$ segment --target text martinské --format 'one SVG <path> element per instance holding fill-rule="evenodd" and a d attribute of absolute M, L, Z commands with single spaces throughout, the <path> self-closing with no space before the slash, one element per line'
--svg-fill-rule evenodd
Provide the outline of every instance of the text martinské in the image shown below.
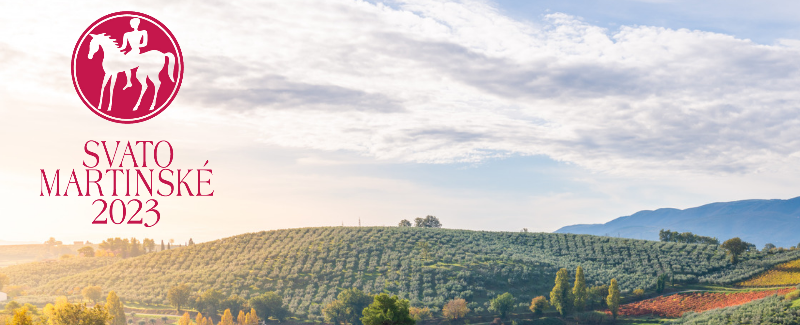
<path fill-rule="evenodd" d="M 79 196 L 121 196 L 125 197 L 156 196 L 164 197 L 171 196 L 214 196 L 214 191 L 208 188 L 211 184 L 212 168 L 190 169 L 170 168 L 174 157 L 173 146 L 167 141 L 128 141 L 121 147 L 122 141 L 117 141 L 113 147 L 105 141 L 88 140 L 83 148 L 88 157 L 83 161 L 84 171 L 72 169 L 68 176 L 58 168 L 49 178 L 45 169 L 41 169 L 40 196 L 67 196 L 71 190 Z M 109 204 L 103 199 L 97 199 L 92 203 L 102 203 L 102 210 L 92 223 L 97 224 L 107 224 L 107 220 L 111 219 L 112 223 L 120 224 L 125 221 L 129 207 L 136 210 L 128 220 L 127 224 L 143 224 L 148 227 L 155 225 L 160 219 L 160 214 L 156 209 L 158 203 L 156 199 L 149 199 L 143 204 L 137 197 L 126 201 L 115 199 Z M 152 224 L 142 221 L 148 213 L 156 219 Z M 138 214 L 147 204 L 153 204 L 142 216 Z M 62 178 L 69 177 L 61 192 Z M 108 218 L 100 219 L 108 209 Z M 120 148 L 123 152 L 117 159 Z M 167 150 L 169 159 L 165 159 Z M 203 167 L 209 165 L 207 160 Z M 122 209 L 114 207 L 119 204 Z"/>

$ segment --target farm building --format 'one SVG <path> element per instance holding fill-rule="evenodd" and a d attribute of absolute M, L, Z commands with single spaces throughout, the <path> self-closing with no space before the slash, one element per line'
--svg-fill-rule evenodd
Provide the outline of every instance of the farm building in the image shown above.
<path fill-rule="evenodd" d="M 8 297 L 6 293 L 2 292 L 0 292 L 0 302 L 2 302 L 8 300 Z"/>

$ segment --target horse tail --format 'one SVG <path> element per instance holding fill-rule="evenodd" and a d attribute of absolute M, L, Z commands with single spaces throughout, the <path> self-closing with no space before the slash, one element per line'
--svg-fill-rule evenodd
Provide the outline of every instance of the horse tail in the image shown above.
<path fill-rule="evenodd" d="M 169 52 L 168 52 L 164 54 L 166 56 L 168 65 L 168 75 L 171 81 L 173 82 L 175 81 L 174 76 L 174 72 L 175 58 L 173 54 Z"/>

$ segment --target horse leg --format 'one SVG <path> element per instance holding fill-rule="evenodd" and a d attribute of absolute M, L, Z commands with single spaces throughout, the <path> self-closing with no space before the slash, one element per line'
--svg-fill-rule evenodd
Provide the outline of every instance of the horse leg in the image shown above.
<path fill-rule="evenodd" d="M 132 86 L 131 79 L 131 70 L 126 70 L 124 71 L 126 78 L 126 86 L 122 89 L 124 90 Z"/>
<path fill-rule="evenodd" d="M 142 73 L 141 75 L 137 70 L 137 79 L 141 85 L 141 90 L 140 95 L 133 109 L 133 111 L 137 111 L 139 107 L 143 96 L 148 86 L 147 83 L 147 78 L 146 74 Z"/>
<path fill-rule="evenodd" d="M 153 83 L 155 88 L 153 100 L 151 104 L 150 110 L 153 110 L 155 107 L 157 99 L 159 89 L 160 85 L 160 81 L 156 75 L 156 78 L 151 78 L 151 80 Z"/>
<path fill-rule="evenodd" d="M 97 109 L 100 110 L 101 110 L 103 102 L 103 97 L 105 88 L 111 76 L 110 74 L 106 73 L 104 76 L 103 82 L 101 88 L 100 97 L 100 101 L 98 104 Z"/>
<path fill-rule="evenodd" d="M 110 111 L 112 106 L 113 96 L 115 84 L 116 83 L 117 73 L 113 73 L 112 75 L 111 73 L 110 92 L 109 101 L 109 105 L 107 110 Z"/>

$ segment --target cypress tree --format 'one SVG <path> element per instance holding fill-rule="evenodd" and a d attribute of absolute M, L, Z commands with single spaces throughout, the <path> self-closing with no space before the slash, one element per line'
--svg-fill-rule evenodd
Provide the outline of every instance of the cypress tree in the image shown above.
<path fill-rule="evenodd" d="M 620 300 L 620 292 L 617 281 L 616 279 L 612 279 L 608 290 L 609 293 L 606 299 L 607 305 L 609 309 L 612 313 L 613 318 L 616 319 L 618 312 Z"/>
<path fill-rule="evenodd" d="M 124 312 L 123 305 L 120 300 L 115 291 L 110 291 L 106 303 L 106 307 L 111 318 L 109 325 L 126 325 L 126 317 Z"/>
<path fill-rule="evenodd" d="M 574 301 L 574 306 L 576 311 L 583 311 L 586 305 L 588 294 L 583 270 L 581 266 L 578 266 L 576 272 L 576 276 L 573 289 Z"/>
<path fill-rule="evenodd" d="M 226 309 L 224 312 L 220 322 L 219 321 L 219 325 L 234 325 L 233 317 L 231 312 L 230 309 Z"/>
<path fill-rule="evenodd" d="M 570 288 L 569 287 L 569 275 L 567 269 L 563 268 L 556 273 L 555 285 L 550 294 L 550 304 L 563 316 L 567 315 L 570 311 L 572 306 L 573 300 Z"/>
<path fill-rule="evenodd" d="M 164 251 L 165 249 L 165 245 L 163 239 L 161 241 L 161 251 Z"/>

